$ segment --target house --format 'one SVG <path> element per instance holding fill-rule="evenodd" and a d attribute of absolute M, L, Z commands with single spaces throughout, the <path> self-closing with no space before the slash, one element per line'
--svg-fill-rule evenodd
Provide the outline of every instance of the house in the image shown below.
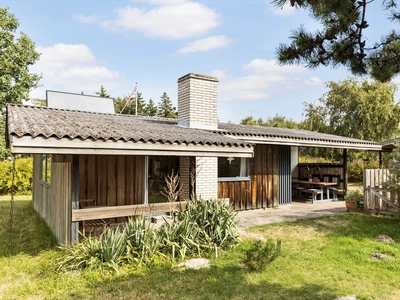
<path fill-rule="evenodd" d="M 7 142 L 12 153 L 34 154 L 33 195 L 33 206 L 50 226 L 62 245 L 78 239 L 79 221 L 109 218 L 117 221 L 126 216 L 147 212 L 169 211 L 170 204 L 160 195 L 165 183 L 164 178 L 174 170 L 179 172 L 184 193 L 182 199 L 192 196 L 205 199 L 227 198 L 238 209 L 252 209 L 272 207 L 291 203 L 291 176 L 298 177 L 297 157 L 298 147 L 325 147 L 342 149 L 345 156 L 347 149 L 372 150 L 381 151 L 381 144 L 372 142 L 308 131 L 218 123 L 217 110 L 217 78 L 190 73 L 178 79 L 178 105 L 179 119 L 135 116 L 9 104 L 7 108 Z M 82 209 L 89 202 L 95 207 Z"/>

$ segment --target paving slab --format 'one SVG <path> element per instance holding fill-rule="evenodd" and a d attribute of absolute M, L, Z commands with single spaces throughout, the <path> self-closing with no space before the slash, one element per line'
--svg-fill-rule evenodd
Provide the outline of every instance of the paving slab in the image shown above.
<path fill-rule="evenodd" d="M 299 219 L 314 218 L 325 216 L 342 214 L 346 213 L 345 201 L 322 202 L 313 204 L 310 200 L 305 200 L 303 201 L 293 201 L 292 204 L 285 205 L 281 205 L 277 208 L 271 208 L 251 210 L 242 211 L 238 212 L 237 218 L 239 230 L 247 228 L 252 226 L 278 222 L 291 221 L 295 221 Z"/>

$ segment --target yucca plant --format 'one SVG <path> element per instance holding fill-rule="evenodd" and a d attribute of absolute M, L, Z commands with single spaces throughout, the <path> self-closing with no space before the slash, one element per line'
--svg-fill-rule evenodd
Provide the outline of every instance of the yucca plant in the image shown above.
<path fill-rule="evenodd" d="M 82 240 L 78 243 L 69 245 L 68 247 L 63 247 L 64 254 L 57 262 L 57 268 L 75 269 L 98 268 L 104 267 L 109 268 L 116 269 L 117 266 L 121 264 L 126 252 L 126 236 L 123 230 L 120 230 L 120 228 L 112 229 L 108 227 L 104 227 L 103 232 L 99 237 L 94 237 L 90 236 L 88 237 L 82 236 Z"/>
<path fill-rule="evenodd" d="M 127 252 L 125 257 L 128 261 L 132 261 L 137 262 L 139 266 L 143 263 L 146 263 L 151 260 L 153 256 L 159 254 L 159 250 L 161 245 L 161 237 L 158 233 L 153 224 L 149 218 L 141 218 L 135 217 L 129 219 L 124 230 L 126 236 L 127 244 Z"/>
<path fill-rule="evenodd" d="M 235 220 L 237 213 L 232 206 L 228 205 L 222 200 L 210 200 L 206 201 L 202 200 L 189 200 L 185 211 L 179 213 L 178 218 L 179 219 L 186 217 L 190 218 L 194 222 L 201 228 L 206 236 L 215 246 L 224 248 L 234 244 L 237 244 L 239 240 Z"/>

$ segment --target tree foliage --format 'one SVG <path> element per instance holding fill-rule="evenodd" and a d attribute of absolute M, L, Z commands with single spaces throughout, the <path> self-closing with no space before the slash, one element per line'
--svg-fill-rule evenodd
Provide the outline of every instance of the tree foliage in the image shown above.
<path fill-rule="evenodd" d="M 30 90 L 37 87 L 41 76 L 37 74 L 33 74 L 29 72 L 29 67 L 34 64 L 39 59 L 40 55 L 35 49 L 35 45 L 26 34 L 21 33 L 19 37 L 16 36 L 16 31 L 19 25 L 18 21 L 14 15 L 9 13 L 7 8 L 0 8 L 0 114 L 3 113 L 7 103 L 22 103 L 22 100 L 28 100 Z"/>
<path fill-rule="evenodd" d="M 318 1 L 304 0 L 274 0 L 273 2 L 278 8 L 287 5 L 308 11 L 311 18 L 321 25 L 322 29 L 314 32 L 309 32 L 302 26 L 293 32 L 290 37 L 292 41 L 289 45 L 280 44 L 277 50 L 278 61 L 282 64 L 290 64 L 305 63 L 310 69 L 323 65 L 335 66 L 340 65 L 347 66 L 354 75 L 360 75 L 369 74 L 377 80 L 384 82 L 388 81 L 400 72 L 400 33 L 394 30 L 384 33 L 379 41 L 370 41 L 366 36 L 368 25 L 366 12 L 368 8 L 371 12 L 371 6 L 374 1 L 364 0 L 322 0 Z M 400 12 L 397 8 L 397 0 L 382 0 L 382 9 L 387 11 L 392 21 L 396 22 L 400 21 Z"/>
<path fill-rule="evenodd" d="M 107 92 L 104 86 L 102 85 L 101 84 L 100 91 L 95 93 L 97 94 L 95 95 L 101 96 L 99 97 L 110 98 L 110 96 Z"/>
<path fill-rule="evenodd" d="M 337 82 L 330 82 L 326 85 L 330 90 L 320 98 L 317 103 L 305 103 L 304 114 L 306 118 L 303 123 L 304 128 L 309 130 L 372 141 L 382 141 L 394 138 L 399 132 L 400 110 L 399 104 L 395 102 L 394 97 L 396 89 L 394 84 L 381 83 L 376 81 L 372 82 L 367 81 L 359 82 L 353 78 Z"/>
<path fill-rule="evenodd" d="M 271 127 L 289 128 L 294 129 L 299 129 L 300 124 L 292 119 L 288 119 L 284 116 L 276 115 L 274 118 L 268 117 L 267 121 L 264 122 L 262 118 L 256 119 L 258 120 L 255 119 L 251 116 L 245 117 L 247 118 L 242 119 L 240 123 L 244 125 L 253 125 Z"/>
<path fill-rule="evenodd" d="M 164 92 L 161 97 L 161 99 L 158 105 L 158 116 L 162 117 L 171 118 L 177 118 L 178 116 L 176 109 L 172 104 L 172 102 L 166 92 Z"/>
<path fill-rule="evenodd" d="M 157 116 L 158 114 L 158 110 L 157 106 L 154 101 L 150 98 L 148 104 L 146 104 L 144 111 L 144 115 L 149 116 Z"/>

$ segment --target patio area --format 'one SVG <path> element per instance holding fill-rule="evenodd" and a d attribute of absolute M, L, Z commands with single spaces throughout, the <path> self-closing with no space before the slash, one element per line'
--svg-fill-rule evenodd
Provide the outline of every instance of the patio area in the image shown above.
<path fill-rule="evenodd" d="M 306 200 L 296 199 L 289 205 L 282 205 L 275 209 L 269 208 L 265 209 L 251 210 L 239 211 L 237 217 L 239 230 L 247 228 L 252 226 L 278 222 L 291 221 L 295 221 L 299 219 L 312 218 L 346 213 L 345 201 L 337 201 L 318 203 L 312 204 L 311 199 Z"/>

